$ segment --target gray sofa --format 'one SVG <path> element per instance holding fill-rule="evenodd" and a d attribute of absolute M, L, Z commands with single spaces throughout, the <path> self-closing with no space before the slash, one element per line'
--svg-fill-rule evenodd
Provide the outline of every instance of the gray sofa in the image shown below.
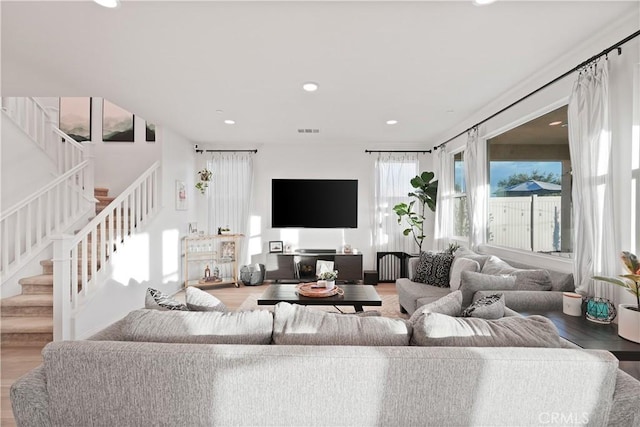
<path fill-rule="evenodd" d="M 499 290 L 505 297 L 506 305 L 517 312 L 534 310 L 543 311 L 562 311 L 562 292 L 575 292 L 573 274 L 547 269 L 551 282 L 551 290 L 546 291 L 528 290 Z M 420 260 L 417 256 L 408 260 L 408 277 L 396 279 L 396 287 L 401 311 L 411 314 L 419 307 L 432 302 L 450 293 L 451 289 L 415 282 L 416 269 Z M 511 267 L 526 269 L 535 269 L 536 267 L 518 262 L 506 260 Z M 488 295 L 496 293 L 489 290 L 478 290 L 473 297 L 473 301 Z M 474 254 L 469 256 L 480 262 L 482 268 L 482 261 L 488 259 L 489 255 Z"/>
<path fill-rule="evenodd" d="M 10 395 L 17 426 L 126 426 L 171 425 L 198 426 L 221 425 L 333 425 L 516 426 L 584 424 L 595 426 L 640 426 L 640 383 L 617 368 L 618 362 L 609 352 L 562 348 L 424 347 L 404 345 L 412 331 L 408 321 L 382 318 L 316 314 L 290 317 L 295 323 L 279 320 L 278 306 L 274 314 L 242 314 L 249 322 L 238 321 L 239 315 L 136 311 L 87 341 L 52 342 L 43 349 L 44 363 L 12 384 Z M 332 337 L 320 325 L 343 323 L 363 333 L 351 337 L 343 334 L 342 339 L 355 339 L 361 345 L 309 345 Z M 381 330 L 394 335 L 388 345 L 366 345 L 361 336 L 379 336 L 378 344 L 389 338 Z M 289 340 L 298 337 L 305 345 L 277 344 L 287 335 Z M 247 339 L 255 344 L 242 344 L 242 334 L 255 330 Z M 130 341 L 135 338 L 168 342 Z M 267 333 L 271 333 L 271 344 L 266 344 Z M 227 344 L 208 344 L 204 342 L 223 342 Z M 271 321 L 271 331 L 264 330 Z M 155 330 L 152 322 L 161 323 Z"/>

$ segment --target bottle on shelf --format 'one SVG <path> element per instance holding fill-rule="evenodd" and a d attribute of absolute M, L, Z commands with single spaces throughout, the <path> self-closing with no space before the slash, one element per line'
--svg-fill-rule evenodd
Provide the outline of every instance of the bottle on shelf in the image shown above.
<path fill-rule="evenodd" d="M 207 264 L 205 269 L 204 272 L 204 278 L 207 279 L 211 277 L 211 271 L 208 264 Z"/>

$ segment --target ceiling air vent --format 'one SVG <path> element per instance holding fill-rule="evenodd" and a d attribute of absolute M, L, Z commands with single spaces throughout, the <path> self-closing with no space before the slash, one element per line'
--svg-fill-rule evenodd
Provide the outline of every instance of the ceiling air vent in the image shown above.
<path fill-rule="evenodd" d="M 319 129 L 311 129 L 307 128 L 305 129 L 298 129 L 298 133 L 306 134 L 317 133 L 315 134 L 319 133 Z"/>

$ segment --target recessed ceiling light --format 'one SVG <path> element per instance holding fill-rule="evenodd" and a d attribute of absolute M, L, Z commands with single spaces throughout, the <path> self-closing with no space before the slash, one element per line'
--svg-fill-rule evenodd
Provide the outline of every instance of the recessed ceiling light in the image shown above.
<path fill-rule="evenodd" d="M 495 2 L 497 0 L 473 0 L 472 3 L 477 6 L 481 6 L 490 4 Z"/>
<path fill-rule="evenodd" d="M 115 8 L 119 6 L 119 0 L 94 0 L 96 3 L 104 7 L 109 8 Z"/>
<path fill-rule="evenodd" d="M 236 124 L 235 123 L 235 121 L 233 120 L 228 119 L 224 120 L 224 123 L 230 125 Z"/>
<path fill-rule="evenodd" d="M 302 85 L 303 89 L 308 92 L 313 92 L 318 90 L 319 86 L 317 83 L 311 82 L 307 82 Z"/>
<path fill-rule="evenodd" d="M 549 122 L 549 126 L 554 126 L 561 125 L 562 123 L 562 121 L 555 121 L 550 123 Z"/>
<path fill-rule="evenodd" d="M 396 120 L 388 120 L 387 119 L 386 124 L 390 125 L 394 125 L 398 123 L 398 121 Z"/>

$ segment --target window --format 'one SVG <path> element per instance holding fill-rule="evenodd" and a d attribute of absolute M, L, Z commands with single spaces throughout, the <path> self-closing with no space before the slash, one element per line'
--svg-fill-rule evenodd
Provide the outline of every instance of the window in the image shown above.
<path fill-rule="evenodd" d="M 460 152 L 453 155 L 454 163 L 454 188 L 453 199 L 454 231 L 453 229 L 454 238 L 460 239 L 461 238 L 468 238 L 469 234 L 469 218 L 466 191 L 466 187 L 464 167 L 464 152 Z"/>
<path fill-rule="evenodd" d="M 571 163 L 569 151 L 567 120 L 567 107 L 564 106 L 488 140 L 490 194 L 488 207 L 489 227 L 487 239 L 488 243 L 517 249 L 568 256 L 572 253 L 571 194 Z"/>

